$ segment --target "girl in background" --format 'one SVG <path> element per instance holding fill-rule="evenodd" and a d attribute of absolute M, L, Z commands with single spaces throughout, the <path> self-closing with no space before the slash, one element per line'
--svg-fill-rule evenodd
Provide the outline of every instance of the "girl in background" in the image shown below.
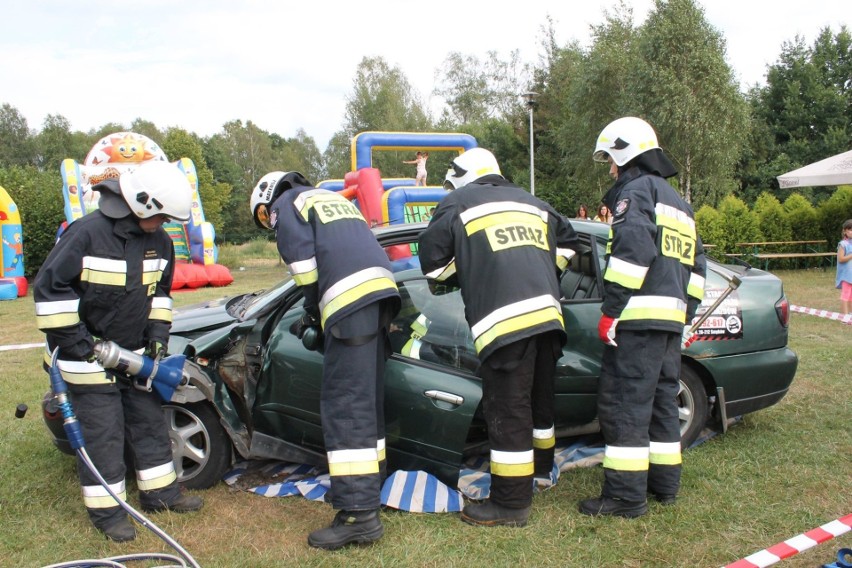
<path fill-rule="evenodd" d="M 852 219 L 848 219 L 843 223 L 842 230 L 842 240 L 838 243 L 837 256 L 837 265 L 836 288 L 841 289 L 841 305 L 843 314 L 848 314 L 852 313 Z"/>

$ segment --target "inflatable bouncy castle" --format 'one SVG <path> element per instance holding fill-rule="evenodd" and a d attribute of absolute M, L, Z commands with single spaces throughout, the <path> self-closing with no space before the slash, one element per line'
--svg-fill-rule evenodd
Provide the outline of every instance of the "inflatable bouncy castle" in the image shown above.
<path fill-rule="evenodd" d="M 82 165 L 72 159 L 65 159 L 61 165 L 65 206 L 66 225 L 97 208 L 99 194 L 90 187 L 106 179 L 114 178 L 146 161 L 169 161 L 162 149 L 148 137 L 131 132 L 119 132 L 104 137 L 95 144 Z M 172 289 L 193 288 L 209 285 L 224 286 L 232 282 L 233 278 L 227 268 L 217 263 L 218 253 L 213 225 L 205 220 L 198 189 L 198 180 L 194 163 L 189 158 L 182 158 L 173 163 L 187 177 L 193 190 L 191 217 L 187 224 L 168 223 L 163 227 L 171 237 L 175 250 L 176 264 Z"/>
<path fill-rule="evenodd" d="M 0 248 L 0 287 L 0 300 L 14 299 L 27 294 L 28 285 L 24 273 L 23 242 L 23 234 L 20 215 L 15 203 L 4 188 L 0 186 L 0 235 L 2 235 L 2 248 Z"/>
<path fill-rule="evenodd" d="M 329 180 L 319 183 L 318 187 L 340 192 L 355 203 L 368 223 L 373 227 L 424 221 L 428 220 L 438 203 L 448 192 L 441 186 L 415 186 L 415 179 L 382 179 L 379 170 L 371 166 L 373 151 L 412 151 L 419 150 L 448 151 L 460 154 L 477 146 L 476 139 L 468 134 L 452 133 L 370 132 L 363 132 L 356 135 L 351 141 L 351 160 L 352 170 L 345 175 L 343 180 Z M 403 261 L 412 256 L 414 245 L 400 245 L 387 249 L 392 261 Z"/>

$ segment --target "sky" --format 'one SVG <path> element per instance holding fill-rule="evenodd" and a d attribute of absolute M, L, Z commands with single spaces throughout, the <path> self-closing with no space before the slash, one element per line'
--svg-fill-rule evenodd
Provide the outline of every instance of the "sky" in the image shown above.
<path fill-rule="evenodd" d="M 38 0 L 8 0 L 0 20 L 0 104 L 9 103 L 25 117 L 31 130 L 40 130 L 47 115 L 64 115 L 73 130 L 89 131 L 111 121 L 129 126 L 136 117 L 151 121 L 160 129 L 176 126 L 205 137 L 216 133 L 230 120 L 251 121 L 262 129 L 289 139 L 301 128 L 324 150 L 331 136 L 342 128 L 357 66 L 364 57 L 382 56 L 392 68 L 397 66 L 431 109 L 440 108 L 441 100 L 433 95 L 435 74 L 451 51 L 484 59 L 488 51 L 496 51 L 505 60 L 516 48 L 524 62 L 539 63 L 546 18 L 553 19 L 559 46 L 575 40 L 588 47 L 590 26 L 604 22 L 604 10 L 613 10 L 614 0 L 529 0 L 522 2 L 427 0 L 421 2 L 310 0 L 148 0 L 141 2 Z M 708 22 L 721 32 L 727 43 L 727 59 L 743 89 L 765 81 L 766 66 L 776 62 L 783 42 L 802 36 L 809 47 L 824 26 L 837 33 L 843 24 L 852 29 L 852 3 L 848 0 L 699 0 Z M 638 25 L 645 20 L 654 0 L 626 0 Z"/>

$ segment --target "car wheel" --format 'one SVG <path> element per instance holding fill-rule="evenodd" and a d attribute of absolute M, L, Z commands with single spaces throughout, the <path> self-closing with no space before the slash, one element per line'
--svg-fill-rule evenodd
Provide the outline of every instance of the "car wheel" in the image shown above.
<path fill-rule="evenodd" d="M 231 462 L 232 450 L 231 442 L 219 421 L 218 415 L 206 402 L 179 405 L 165 404 L 163 408 L 167 423 L 178 481 L 185 487 L 191 489 L 205 489 L 213 486 L 221 479 Z"/>
<path fill-rule="evenodd" d="M 678 411 L 682 441 L 682 448 L 686 449 L 692 445 L 701 433 L 707 421 L 709 413 L 709 401 L 702 382 L 696 373 L 687 366 L 683 364 L 679 381 L 679 389 L 677 397 Z"/>

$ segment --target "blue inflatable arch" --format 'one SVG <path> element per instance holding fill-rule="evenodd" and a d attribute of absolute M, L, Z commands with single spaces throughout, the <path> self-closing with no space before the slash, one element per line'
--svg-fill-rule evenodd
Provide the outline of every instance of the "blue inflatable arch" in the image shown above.
<path fill-rule="evenodd" d="M 414 149 L 431 149 L 437 151 L 454 151 L 461 153 L 477 146 L 476 139 L 471 135 L 459 133 L 422 133 L 400 132 L 363 132 L 356 135 L 351 141 L 352 171 L 372 167 L 372 150 L 391 151 L 402 151 Z"/>

